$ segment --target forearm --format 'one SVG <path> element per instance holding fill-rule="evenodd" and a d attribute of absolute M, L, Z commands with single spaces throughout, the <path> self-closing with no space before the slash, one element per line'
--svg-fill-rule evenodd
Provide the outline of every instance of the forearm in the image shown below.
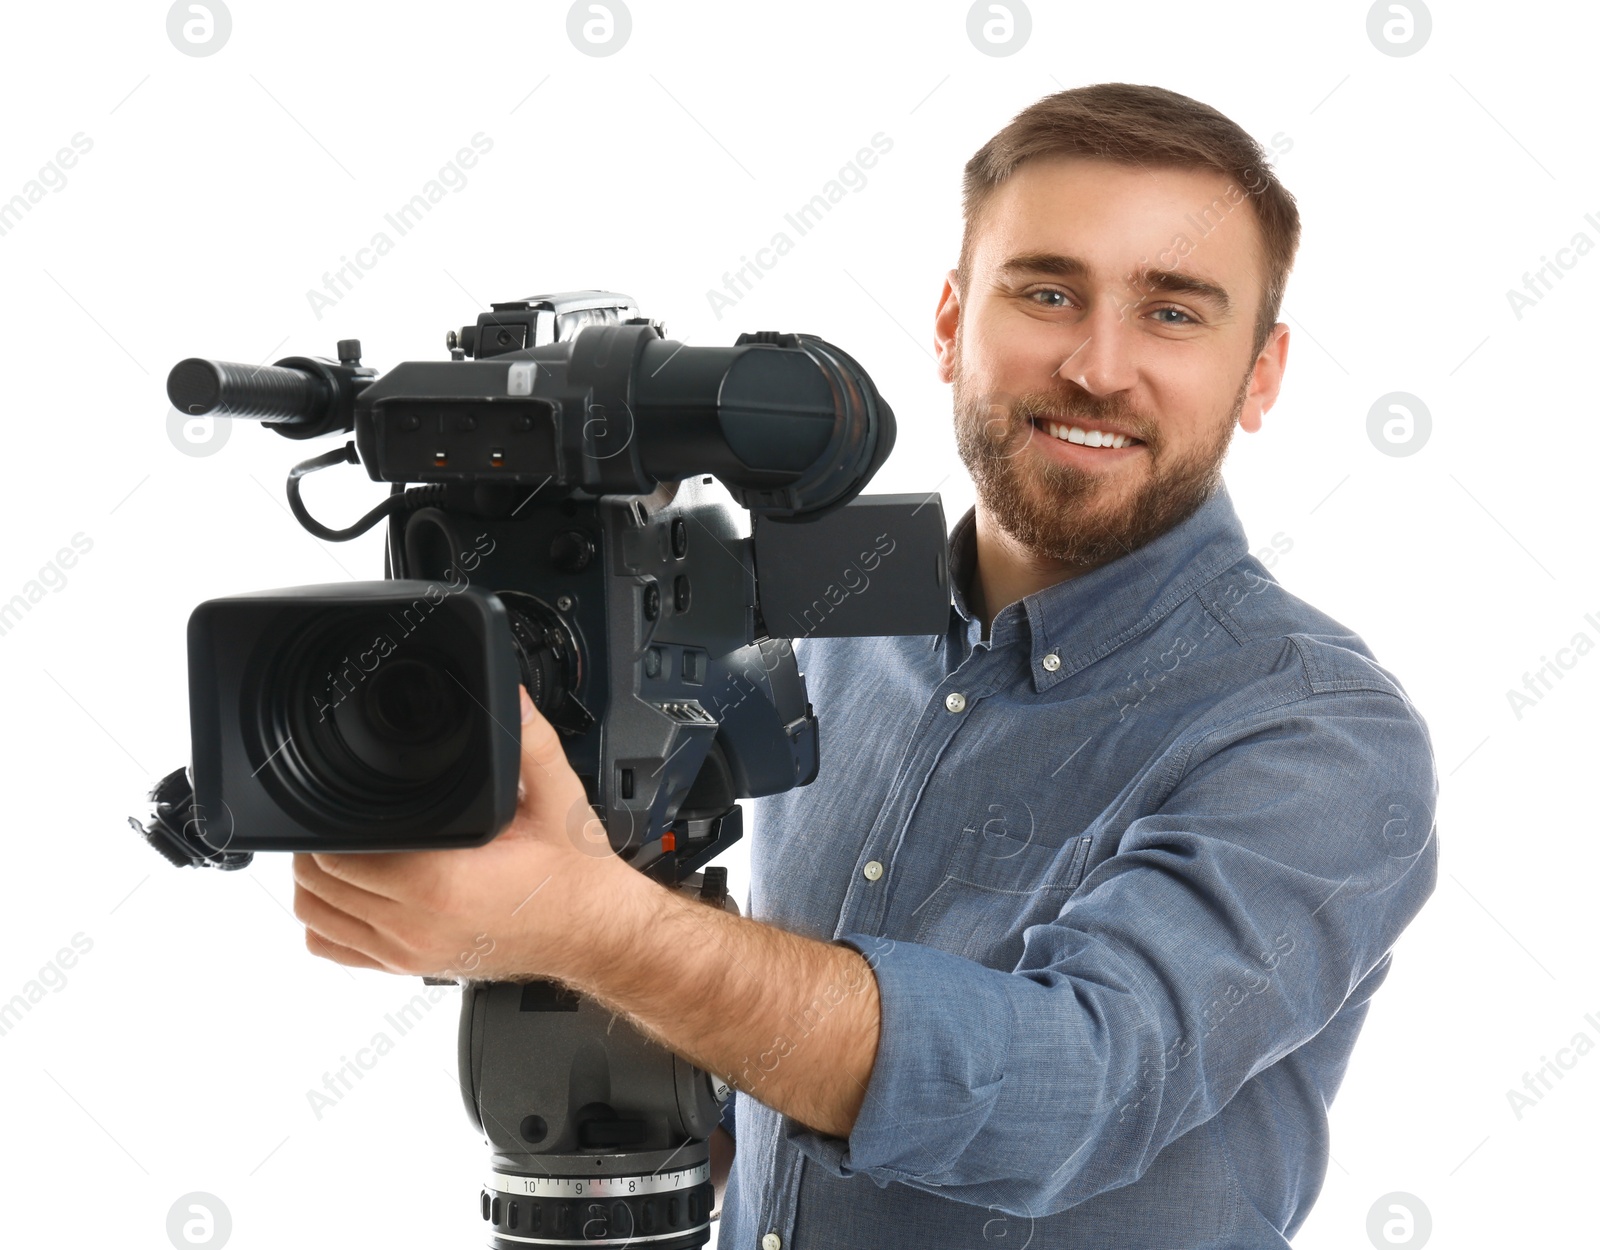
<path fill-rule="evenodd" d="M 714 908 L 626 869 L 607 893 L 594 937 L 562 972 L 572 985 L 630 1020 L 669 1049 L 767 1105 L 820 1132 L 847 1138 L 861 1107 L 877 1051 L 880 1021 L 877 982 L 865 957 L 849 947 L 820 942 Z"/>

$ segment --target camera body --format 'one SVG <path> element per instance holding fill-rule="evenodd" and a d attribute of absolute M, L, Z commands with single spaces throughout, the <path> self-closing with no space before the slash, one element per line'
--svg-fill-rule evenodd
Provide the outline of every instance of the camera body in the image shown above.
<path fill-rule="evenodd" d="M 446 340 L 453 359 L 401 363 L 382 376 L 360 363 L 359 343 L 341 341 L 337 359 L 293 357 L 263 369 L 191 358 L 173 369 L 168 391 L 178 408 L 259 419 L 290 438 L 353 430 L 354 444 L 297 466 L 289 478 L 290 507 L 311 532 L 338 540 L 386 523 L 385 580 L 234 595 L 199 605 L 189 623 L 193 798 L 170 795 L 157 823 L 170 855 L 180 835 L 192 861 L 236 867 L 257 850 L 397 850 L 479 845 L 496 835 L 515 811 L 519 758 L 518 684 L 557 730 L 590 807 L 571 816 L 575 834 L 597 813 L 617 854 L 667 880 L 687 875 L 740 835 L 738 798 L 777 793 L 815 778 L 818 729 L 791 643 L 794 637 L 942 633 L 949 616 L 945 523 L 937 496 L 859 494 L 894 444 L 894 415 L 858 363 L 813 336 L 760 332 L 725 348 L 676 344 L 624 297 L 590 290 L 500 304 Z M 298 482 L 309 471 L 357 460 L 392 493 L 357 526 L 333 531 L 308 516 Z"/>
<path fill-rule="evenodd" d="M 584 845 L 598 815 L 614 853 L 664 884 L 736 913 L 723 868 L 702 866 L 741 834 L 739 798 L 781 792 L 816 778 L 819 730 L 792 642 L 797 637 L 943 633 L 950 619 L 946 532 L 938 495 L 861 495 L 894 444 L 894 415 L 855 360 L 814 336 L 758 332 L 723 348 L 674 343 L 624 296 L 585 290 L 501 304 L 446 339 L 450 361 L 404 362 L 380 376 L 345 339 L 334 358 L 290 357 L 262 367 L 191 358 L 171 370 L 167 393 L 179 412 L 257 419 L 291 440 L 352 431 L 353 441 L 293 466 L 286 486 L 291 512 L 313 536 L 339 542 L 385 525 L 384 579 L 243 593 L 201 603 L 188 625 L 191 764 L 156 783 L 150 822 L 129 822 L 174 865 L 239 869 L 258 851 L 386 851 L 478 846 L 494 837 L 515 814 L 521 761 L 520 686 L 554 728 L 583 789 L 568 826 Z M 539 1229 L 608 1244 L 702 1245 L 710 1236 L 710 1136 L 732 1089 L 605 1008 L 554 981 L 464 982 L 457 1059 L 466 1114 L 491 1145 L 489 1176 L 476 1201 L 497 1245 L 526 1242 Z M 333 529 L 312 516 L 299 495 L 305 474 L 356 462 L 391 492 L 354 525 Z"/>

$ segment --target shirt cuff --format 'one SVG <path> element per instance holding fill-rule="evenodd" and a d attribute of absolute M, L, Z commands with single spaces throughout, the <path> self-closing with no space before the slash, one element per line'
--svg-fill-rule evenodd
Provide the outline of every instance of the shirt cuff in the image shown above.
<path fill-rule="evenodd" d="M 908 1180 L 933 1183 L 951 1168 L 988 1120 L 999 1097 L 1016 1022 L 1005 974 L 935 948 L 854 932 L 835 940 L 862 953 L 875 974 L 880 1000 L 880 1035 L 865 1099 L 847 1140 L 815 1131 L 784 1115 L 783 1136 L 834 1176 L 845 1178 L 864 1172 L 880 1184 Z"/>

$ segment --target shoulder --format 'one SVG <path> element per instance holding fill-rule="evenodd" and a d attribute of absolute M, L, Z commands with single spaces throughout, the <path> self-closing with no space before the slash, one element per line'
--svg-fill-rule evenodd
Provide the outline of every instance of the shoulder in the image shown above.
<path fill-rule="evenodd" d="M 1181 775 L 1203 760 L 1237 746 L 1273 741 L 1302 767 L 1314 773 L 1329 765 L 1355 783 L 1354 768 L 1412 775 L 1416 785 L 1433 788 L 1434 762 L 1427 724 L 1395 673 L 1382 665 L 1359 633 L 1283 588 L 1255 557 L 1246 555 L 1203 585 L 1195 593 L 1196 608 L 1217 626 L 1211 636 L 1219 641 L 1229 688 L 1216 690 L 1209 712 L 1193 722 L 1177 754 L 1175 773 Z"/>
<path fill-rule="evenodd" d="M 1434 762 L 1428 726 L 1396 674 L 1383 665 L 1356 631 L 1285 589 L 1254 556 L 1245 554 L 1195 589 L 1188 612 L 1208 634 L 1201 651 L 1212 660 L 1200 685 L 1210 688 L 1174 747 L 1169 778 L 1175 780 L 1202 759 L 1246 742 L 1294 739 L 1311 752 L 1302 756 L 1305 767 L 1316 769 L 1319 754 L 1343 770 L 1362 760 L 1367 767 L 1396 768 L 1424 778 L 1433 775 Z M 1402 756 L 1384 763 L 1376 757 L 1387 753 Z"/>
<path fill-rule="evenodd" d="M 1200 608 L 1221 627 L 1237 647 L 1260 662 L 1295 672 L 1306 695 L 1345 691 L 1384 694 L 1409 702 L 1398 677 L 1382 665 L 1359 633 L 1283 588 L 1254 556 L 1246 555 L 1200 587 L 1195 596 Z"/>

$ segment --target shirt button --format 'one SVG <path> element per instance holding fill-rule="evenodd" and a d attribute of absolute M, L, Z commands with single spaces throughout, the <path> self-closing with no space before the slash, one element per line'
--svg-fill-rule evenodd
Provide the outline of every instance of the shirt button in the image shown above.
<path fill-rule="evenodd" d="M 883 872 L 883 865 L 878 861 L 869 861 L 863 868 L 863 874 L 869 880 L 875 881 L 881 877 Z"/>
<path fill-rule="evenodd" d="M 1060 661 L 1059 656 L 1055 653 L 1049 653 L 1043 657 L 1041 662 L 1044 669 L 1050 672 L 1054 672 L 1058 670 L 1060 666 Z"/>
<path fill-rule="evenodd" d="M 957 713 L 963 711 L 966 705 L 965 696 L 959 692 L 952 692 L 945 698 L 945 705 L 950 712 Z"/>
<path fill-rule="evenodd" d="M 776 1232 L 770 1232 L 763 1236 L 761 1242 L 761 1250 L 781 1250 L 781 1238 Z"/>

